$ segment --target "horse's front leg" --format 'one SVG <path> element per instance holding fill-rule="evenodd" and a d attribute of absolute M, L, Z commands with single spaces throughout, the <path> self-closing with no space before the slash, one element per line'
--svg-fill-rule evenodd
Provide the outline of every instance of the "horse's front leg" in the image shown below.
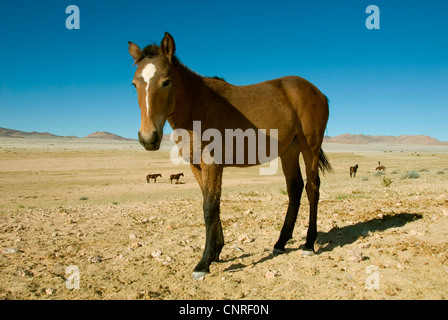
<path fill-rule="evenodd" d="M 213 164 L 211 165 L 203 165 L 200 170 L 196 167 L 192 167 L 193 172 L 201 187 L 203 195 L 203 211 L 206 228 L 206 238 L 205 247 L 202 258 L 194 269 L 193 278 L 198 279 L 209 273 L 209 267 L 212 262 L 219 261 L 219 255 L 224 244 L 224 240 L 221 222 L 220 219 L 220 202 L 222 178 L 222 174 L 223 170 L 222 166 Z"/>

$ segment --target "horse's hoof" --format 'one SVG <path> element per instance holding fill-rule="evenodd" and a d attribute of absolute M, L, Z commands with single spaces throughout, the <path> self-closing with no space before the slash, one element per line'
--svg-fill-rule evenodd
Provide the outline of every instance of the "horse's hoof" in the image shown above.
<path fill-rule="evenodd" d="M 278 255 L 286 253 L 286 251 L 284 250 L 279 249 L 275 248 L 274 248 L 272 252 L 273 255 Z"/>
<path fill-rule="evenodd" d="M 309 249 L 303 249 L 302 252 L 302 256 L 313 256 L 315 254 L 313 250 Z"/>
<path fill-rule="evenodd" d="M 193 279 L 196 280 L 203 280 L 203 279 L 208 273 L 209 272 L 197 271 L 195 272 L 193 272 Z"/>

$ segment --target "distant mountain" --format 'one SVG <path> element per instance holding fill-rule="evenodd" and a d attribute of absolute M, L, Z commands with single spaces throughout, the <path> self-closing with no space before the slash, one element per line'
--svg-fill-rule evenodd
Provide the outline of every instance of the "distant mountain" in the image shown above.
<path fill-rule="evenodd" d="M 72 138 L 79 139 L 78 137 L 74 136 L 62 136 L 56 135 L 46 132 L 27 132 L 10 129 L 0 127 L 0 137 L 21 138 L 63 138 L 68 139 Z M 118 135 L 107 132 L 101 131 L 103 132 L 96 132 L 89 135 L 84 138 L 91 139 L 102 139 L 117 140 L 130 141 L 135 140 L 122 137 Z"/>
<path fill-rule="evenodd" d="M 433 145 L 448 145 L 448 142 L 440 141 L 432 137 L 424 135 L 412 135 L 390 136 L 383 135 L 377 136 L 358 134 L 342 134 L 333 137 L 327 136 L 324 137 L 324 142 L 329 143 L 352 144 L 371 144 L 375 143 L 382 144 L 410 144 Z M 45 132 L 27 132 L 4 128 L 0 127 L 0 137 L 23 138 L 79 138 L 74 136 L 60 136 Z M 106 139 L 111 140 L 134 141 L 134 139 L 125 138 L 115 134 L 103 131 L 99 132 L 95 132 L 85 137 L 87 139 Z M 170 141 L 170 134 L 163 134 L 163 141 Z"/>
<path fill-rule="evenodd" d="M 411 135 L 389 136 L 384 135 L 376 136 L 367 135 L 359 134 L 354 135 L 350 134 L 343 134 L 332 137 L 325 136 L 323 141 L 329 143 L 352 144 L 370 144 L 374 143 L 389 144 L 411 144 L 434 145 L 448 145 L 448 142 L 443 142 L 429 136 L 423 135 Z"/>
<path fill-rule="evenodd" d="M 0 127 L 0 137 L 24 138 L 62 138 L 62 136 L 58 136 L 47 132 L 35 132 L 37 131 L 29 132 L 25 132 L 11 129 L 3 128 Z"/>
<path fill-rule="evenodd" d="M 135 139 L 133 139 L 125 138 L 115 134 L 103 131 L 99 132 L 95 132 L 86 136 L 85 138 L 90 139 L 101 139 L 116 140 L 120 140 L 131 141 Z"/>

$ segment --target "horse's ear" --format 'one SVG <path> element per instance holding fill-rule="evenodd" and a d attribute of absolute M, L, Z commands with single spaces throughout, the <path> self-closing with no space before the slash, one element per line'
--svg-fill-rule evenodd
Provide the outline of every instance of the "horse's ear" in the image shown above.
<path fill-rule="evenodd" d="M 130 54 L 134 60 L 135 63 L 140 57 L 141 57 L 142 53 L 141 49 L 135 44 L 130 41 L 128 41 L 129 47 L 129 52 Z"/>
<path fill-rule="evenodd" d="M 175 43 L 173 37 L 167 32 L 165 32 L 165 35 L 161 42 L 161 47 L 162 51 L 164 54 L 168 59 L 171 63 L 175 52 Z"/>

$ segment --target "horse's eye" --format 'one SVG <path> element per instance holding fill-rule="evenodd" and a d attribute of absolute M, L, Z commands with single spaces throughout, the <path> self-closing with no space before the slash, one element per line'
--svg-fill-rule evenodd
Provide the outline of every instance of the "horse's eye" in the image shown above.
<path fill-rule="evenodd" d="M 162 87 L 166 87 L 170 85 L 171 84 L 171 80 L 169 79 L 168 79 L 164 81 L 162 85 L 164 86 Z"/>

